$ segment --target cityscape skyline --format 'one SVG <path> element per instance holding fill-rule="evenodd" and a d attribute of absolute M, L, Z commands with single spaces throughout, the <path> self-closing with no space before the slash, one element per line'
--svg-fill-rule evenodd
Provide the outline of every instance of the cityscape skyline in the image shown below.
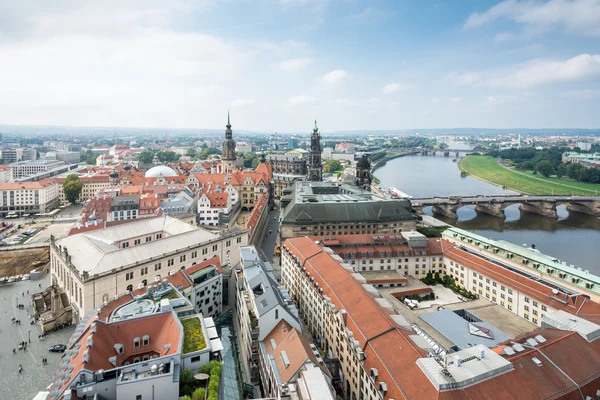
<path fill-rule="evenodd" d="M 0 110 L 1 124 L 222 129 L 226 108 L 231 108 L 233 126 L 251 131 L 281 131 L 286 126 L 290 131 L 307 132 L 314 117 L 323 131 L 408 129 L 483 126 L 492 128 L 598 128 L 600 116 L 588 111 L 600 105 L 599 2 L 585 0 L 534 2 L 512 1 L 463 2 L 458 6 L 451 4 L 308 0 L 246 2 L 180 1 L 166 6 L 158 2 L 61 2 L 50 5 L 1 4 L 0 45 L 0 84 L 4 90 Z"/>

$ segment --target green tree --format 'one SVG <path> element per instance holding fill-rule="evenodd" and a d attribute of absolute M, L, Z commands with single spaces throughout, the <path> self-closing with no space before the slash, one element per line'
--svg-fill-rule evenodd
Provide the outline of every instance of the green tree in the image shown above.
<path fill-rule="evenodd" d="M 63 191 L 67 200 L 73 205 L 79 197 L 82 190 L 83 184 L 78 176 L 74 174 L 69 174 L 66 178 L 63 185 Z"/>
<path fill-rule="evenodd" d="M 544 160 L 539 162 L 536 166 L 536 170 L 545 177 L 548 177 L 554 173 L 554 168 L 551 162 L 547 160 Z"/>
<path fill-rule="evenodd" d="M 557 168 L 556 170 L 556 174 L 558 178 L 562 178 L 563 176 L 567 175 L 567 167 L 565 164 L 561 163 Z"/>
<path fill-rule="evenodd" d="M 188 148 L 185 155 L 193 158 L 196 154 L 196 150 L 193 148 Z"/>
<path fill-rule="evenodd" d="M 205 398 L 206 390 L 203 388 L 198 388 L 193 392 L 192 396 L 192 400 L 204 400 Z"/>
<path fill-rule="evenodd" d="M 341 169 L 341 164 L 339 160 L 326 160 L 324 165 L 323 172 L 330 173 L 338 170 Z"/>
<path fill-rule="evenodd" d="M 154 152 L 152 150 L 146 149 L 145 148 L 138 156 L 138 161 L 142 164 L 151 164 L 153 160 L 154 156 Z"/>

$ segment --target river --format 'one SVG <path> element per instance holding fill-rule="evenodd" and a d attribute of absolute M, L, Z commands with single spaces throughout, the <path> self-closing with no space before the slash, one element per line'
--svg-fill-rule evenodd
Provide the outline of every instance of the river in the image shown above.
<path fill-rule="evenodd" d="M 435 217 L 457 227 L 471 231 L 491 239 L 508 241 L 517 244 L 535 245 L 542 252 L 556 257 L 561 260 L 600 275 L 600 246 L 600 219 L 586 215 L 568 212 L 564 206 L 559 206 L 557 211 L 559 216 L 557 220 L 527 213 L 521 213 L 516 204 L 505 208 L 506 220 L 484 215 L 478 215 L 474 210 L 474 206 L 466 206 L 458 210 L 458 220 L 450 219 L 437 215 Z M 487 195 L 512 193 L 501 188 L 471 177 L 462 178 L 453 153 L 449 158 L 439 153 L 435 156 L 410 155 L 388 161 L 386 165 L 375 171 L 374 175 L 380 179 L 382 188 L 393 186 L 413 197 L 426 197 L 456 195 Z M 451 149 L 464 148 L 452 143 Z M 426 208 L 424 212 L 431 215 L 431 208 Z"/>

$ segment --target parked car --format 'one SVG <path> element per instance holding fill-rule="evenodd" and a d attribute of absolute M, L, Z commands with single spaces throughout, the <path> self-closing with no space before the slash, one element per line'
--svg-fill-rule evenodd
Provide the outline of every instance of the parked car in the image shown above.
<path fill-rule="evenodd" d="M 53 352 L 64 352 L 66 349 L 66 345 L 60 344 L 56 344 L 49 347 L 48 351 Z"/>

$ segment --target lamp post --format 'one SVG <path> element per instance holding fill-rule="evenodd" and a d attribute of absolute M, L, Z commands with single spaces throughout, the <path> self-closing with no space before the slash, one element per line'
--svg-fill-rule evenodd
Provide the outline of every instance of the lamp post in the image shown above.
<path fill-rule="evenodd" d="M 31 343 L 31 339 L 30 336 L 31 332 L 29 329 L 28 334 L 28 342 Z"/>

